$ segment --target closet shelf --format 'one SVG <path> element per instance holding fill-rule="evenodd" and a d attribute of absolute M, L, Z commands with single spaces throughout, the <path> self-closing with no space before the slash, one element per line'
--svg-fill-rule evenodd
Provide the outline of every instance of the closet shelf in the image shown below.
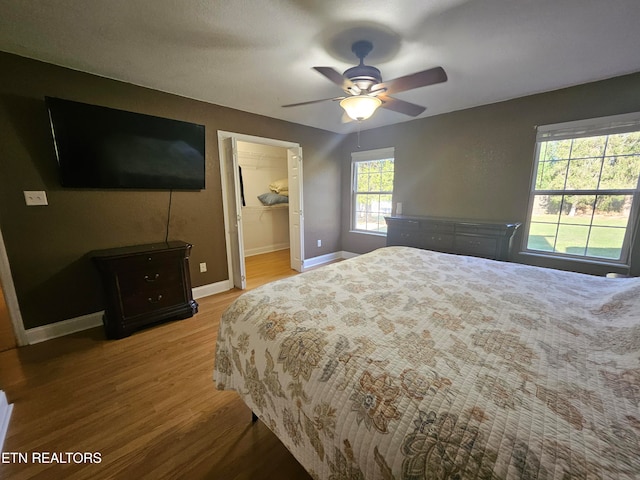
<path fill-rule="evenodd" d="M 246 163 L 242 163 L 238 165 L 243 169 L 250 170 L 258 170 L 267 169 L 278 170 L 282 170 L 284 171 L 282 166 L 266 165 L 254 165 Z"/>
<path fill-rule="evenodd" d="M 244 206 L 243 205 L 242 210 L 254 211 L 266 211 L 275 210 L 288 209 L 288 205 L 289 204 L 285 203 L 283 204 L 279 204 L 268 206 Z"/>

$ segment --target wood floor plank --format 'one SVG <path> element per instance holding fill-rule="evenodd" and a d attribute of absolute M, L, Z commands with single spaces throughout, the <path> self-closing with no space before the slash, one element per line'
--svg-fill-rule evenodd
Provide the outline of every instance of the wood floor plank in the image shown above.
<path fill-rule="evenodd" d="M 216 390 L 213 380 L 215 342 L 220 316 L 229 304 L 242 293 L 239 289 L 199 299 L 199 313 L 188 319 L 167 323 L 141 331 L 121 340 L 106 340 L 100 327 L 27 347 L 0 352 L 0 387 L 15 406 L 3 451 L 28 454 L 28 463 L 0 463 L 0 478 L 11 480 L 44 479 L 214 479 L 261 480 L 272 479 L 307 480 L 311 478 L 266 426 L 261 421 L 252 425 L 250 411 L 236 393 Z M 289 266 L 289 250 L 246 258 L 248 288 L 253 288 L 272 280 L 296 274 Z M 99 453 L 100 464 L 33 463 L 31 455 L 40 452 L 78 452 Z"/>

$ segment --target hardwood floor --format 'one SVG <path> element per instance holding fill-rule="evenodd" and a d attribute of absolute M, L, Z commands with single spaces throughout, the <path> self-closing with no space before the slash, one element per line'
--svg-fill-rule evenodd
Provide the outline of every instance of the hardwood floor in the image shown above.
<path fill-rule="evenodd" d="M 268 479 L 307 480 L 311 478 L 263 423 L 252 424 L 250 411 L 235 392 L 218 392 L 212 380 L 215 344 L 220 314 L 242 292 L 232 291 L 199 299 L 199 313 L 192 318 L 163 324 L 134 334 L 126 339 L 107 341 L 100 327 L 27 347 L 0 352 L 0 384 L 14 408 L 0 463 L 0 478 L 13 480 L 26 479 L 237 479 Z M 246 264 L 249 288 L 297 273 L 289 268 L 288 250 L 247 258 Z M 32 456 L 43 452 L 86 452 L 100 458 L 99 463 L 37 463 Z M 28 456 L 25 464 L 17 455 L 12 458 L 12 452 Z"/>

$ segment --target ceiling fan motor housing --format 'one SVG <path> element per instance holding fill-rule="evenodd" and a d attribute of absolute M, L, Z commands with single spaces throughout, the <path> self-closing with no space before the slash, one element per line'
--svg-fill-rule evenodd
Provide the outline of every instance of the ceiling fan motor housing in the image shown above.
<path fill-rule="evenodd" d="M 371 87 L 382 82 L 381 74 L 380 70 L 375 67 L 361 64 L 348 69 L 342 74 L 358 86 L 360 90 L 365 91 Z"/>

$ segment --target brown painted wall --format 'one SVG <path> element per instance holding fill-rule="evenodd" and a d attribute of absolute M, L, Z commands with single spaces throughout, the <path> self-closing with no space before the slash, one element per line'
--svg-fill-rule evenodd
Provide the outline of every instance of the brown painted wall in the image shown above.
<path fill-rule="evenodd" d="M 194 245 L 191 257 L 191 275 L 194 288 L 228 279 L 217 139 L 218 130 L 300 143 L 304 154 L 305 258 L 340 250 L 340 187 L 341 169 L 337 149 L 343 137 L 332 133 L 188 99 L 7 54 L 0 53 L 0 159 L 0 222 L 25 327 L 30 328 L 92 313 L 103 309 L 99 280 L 87 254 L 96 249 L 164 241 L 170 193 L 166 191 L 87 190 L 61 188 L 58 181 L 56 163 L 44 99 L 45 95 L 204 124 L 206 128 L 206 189 L 200 192 L 173 191 L 169 239 L 187 241 Z M 22 190 L 46 190 L 49 206 L 26 207 Z M 209 272 L 199 273 L 197 264 L 207 262 Z M 323 238 L 323 248 L 316 248 L 316 238 Z"/>
<path fill-rule="evenodd" d="M 360 136 L 360 148 L 364 150 L 392 146 L 396 148 L 396 174 L 394 190 L 394 202 L 403 201 L 403 214 L 445 216 L 525 222 L 526 217 L 535 141 L 535 126 L 631 112 L 640 111 L 640 73 L 612 79 L 399 124 L 395 126 L 364 131 Z M 342 250 L 360 253 L 384 246 L 386 238 L 349 233 L 349 201 L 343 203 L 342 238 Z M 598 274 L 613 270 L 609 267 L 595 267 L 574 262 L 549 262 L 528 256 L 516 255 L 515 260 L 524 263 L 531 263 Z M 353 134 L 344 145 L 343 158 L 343 197 L 349 199 L 350 163 L 350 152 L 357 150 L 357 137 Z M 520 236 L 518 236 L 516 248 L 520 249 Z"/>

